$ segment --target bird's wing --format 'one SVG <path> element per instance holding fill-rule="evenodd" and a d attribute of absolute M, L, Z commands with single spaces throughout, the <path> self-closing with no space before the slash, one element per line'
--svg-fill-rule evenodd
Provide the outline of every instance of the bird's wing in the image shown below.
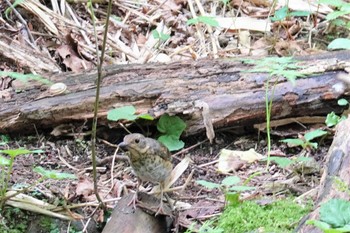
<path fill-rule="evenodd" d="M 148 142 L 149 145 L 153 155 L 158 156 L 159 156 L 165 160 L 171 161 L 172 157 L 171 158 L 171 153 L 169 151 L 167 147 L 158 141 L 153 139 L 150 139 Z"/>

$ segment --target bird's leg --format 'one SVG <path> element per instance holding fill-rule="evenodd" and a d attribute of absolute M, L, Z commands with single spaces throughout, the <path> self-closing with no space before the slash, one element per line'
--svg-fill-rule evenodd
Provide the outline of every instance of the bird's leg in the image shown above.
<path fill-rule="evenodd" d="M 137 181 L 137 185 L 136 190 L 131 200 L 128 204 L 129 207 L 132 203 L 134 209 L 136 210 L 136 203 L 138 200 L 138 194 L 139 188 L 141 185 L 142 182 L 138 177 Z"/>
<path fill-rule="evenodd" d="M 165 196 L 170 206 L 172 212 L 174 209 L 174 207 L 171 202 L 170 198 L 166 192 L 164 192 L 164 184 L 162 183 L 160 183 L 160 203 L 157 211 L 155 215 L 156 216 L 161 213 L 164 213 L 163 206 L 163 196 Z"/>
<path fill-rule="evenodd" d="M 156 216 L 160 213 L 164 213 L 163 206 L 163 185 L 164 184 L 160 183 L 160 191 L 161 189 L 160 198 L 160 203 L 157 211 L 155 215 Z"/>
<path fill-rule="evenodd" d="M 168 202 L 172 212 L 174 209 L 174 207 L 172 203 L 170 198 L 166 192 L 164 194 L 165 198 L 166 196 L 167 202 Z"/>

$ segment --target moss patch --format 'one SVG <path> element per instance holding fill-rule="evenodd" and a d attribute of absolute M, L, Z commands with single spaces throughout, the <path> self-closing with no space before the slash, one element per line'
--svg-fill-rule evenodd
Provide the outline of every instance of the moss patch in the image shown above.
<path fill-rule="evenodd" d="M 232 206 L 227 207 L 218 222 L 217 228 L 221 229 L 225 232 L 230 232 L 241 233 L 248 232 L 259 229 L 259 232 L 292 232 L 301 218 L 311 211 L 312 206 L 311 202 L 303 206 L 298 204 L 293 201 L 293 198 L 288 198 L 286 199 L 277 201 L 271 204 L 263 206 L 257 204 L 253 201 L 246 201 L 239 205 L 234 207 Z"/>

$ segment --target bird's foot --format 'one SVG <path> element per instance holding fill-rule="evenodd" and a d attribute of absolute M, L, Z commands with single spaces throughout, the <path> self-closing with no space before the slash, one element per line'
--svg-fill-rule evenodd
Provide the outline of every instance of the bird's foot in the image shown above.
<path fill-rule="evenodd" d="M 164 214 L 163 206 L 163 202 L 161 199 L 161 201 L 158 208 L 157 213 L 156 211 L 155 216 L 157 216 L 159 214 Z"/>
<path fill-rule="evenodd" d="M 132 205 L 134 209 L 135 211 L 136 209 L 136 204 L 138 201 L 138 197 L 137 192 L 135 192 L 132 198 L 128 204 L 128 206 Z"/>

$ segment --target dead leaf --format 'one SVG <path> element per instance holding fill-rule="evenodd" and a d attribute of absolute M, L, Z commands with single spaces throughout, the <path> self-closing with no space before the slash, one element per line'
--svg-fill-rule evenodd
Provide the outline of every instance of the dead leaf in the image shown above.
<path fill-rule="evenodd" d="M 252 163 L 258 160 L 260 160 L 264 158 L 264 156 L 258 153 L 253 149 L 251 149 L 247 151 L 240 151 L 234 150 L 222 149 L 220 152 L 218 167 L 219 172 L 226 173 L 237 170 L 247 163 Z"/>
<path fill-rule="evenodd" d="M 222 207 L 223 206 L 217 205 L 216 205 L 212 202 L 211 202 L 204 200 L 200 200 L 200 201 L 194 204 L 191 209 L 185 211 L 184 215 L 188 217 L 195 218 L 195 219 L 211 215 L 219 211 Z"/>
<path fill-rule="evenodd" d="M 78 196 L 82 195 L 85 199 L 86 198 L 91 195 L 94 191 L 94 187 L 93 182 L 84 177 L 80 177 L 79 180 L 78 185 L 77 183 L 76 191 L 75 191 Z"/>
<path fill-rule="evenodd" d="M 268 52 L 271 46 L 271 44 L 266 40 L 267 39 L 263 37 L 255 41 L 251 47 L 251 55 L 254 56 L 266 56 L 270 53 Z"/>
<path fill-rule="evenodd" d="M 63 45 L 59 47 L 56 49 L 57 52 L 63 60 L 63 64 L 64 64 L 74 72 L 79 73 L 81 72 L 89 69 L 92 68 L 92 63 L 79 58 L 78 54 L 74 51 L 74 49 L 67 45 Z"/>
<path fill-rule="evenodd" d="M 247 30 L 240 30 L 239 33 L 238 38 L 239 36 L 239 49 L 242 55 L 249 55 L 250 51 L 251 39 L 250 32 Z"/>
<path fill-rule="evenodd" d="M 300 55 L 304 55 L 305 53 L 302 47 L 295 41 L 280 41 L 276 43 L 275 47 L 276 53 L 282 56 L 287 56 Z"/>

